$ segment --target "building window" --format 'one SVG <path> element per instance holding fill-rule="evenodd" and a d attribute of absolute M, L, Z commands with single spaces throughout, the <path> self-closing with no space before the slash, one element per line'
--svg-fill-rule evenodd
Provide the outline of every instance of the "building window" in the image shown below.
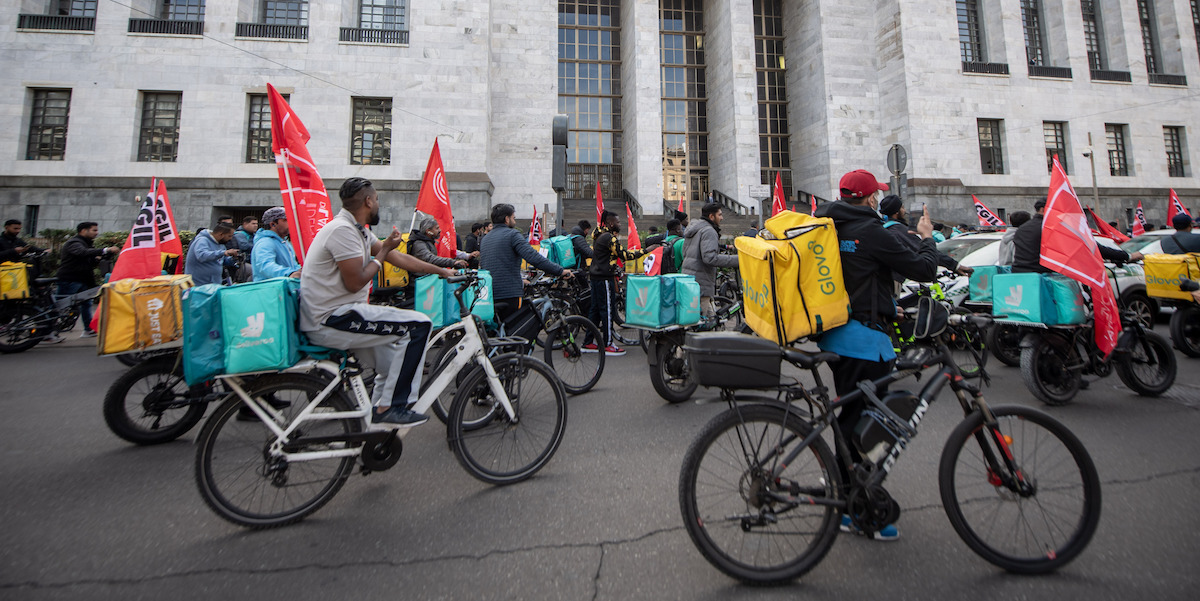
<path fill-rule="evenodd" d="M 961 60 L 966 63 L 987 62 L 984 52 L 982 24 L 980 18 L 977 0 L 956 0 Z"/>
<path fill-rule="evenodd" d="M 264 94 L 248 94 L 249 108 L 247 135 L 247 142 L 246 163 L 275 163 L 271 133 L 271 113 L 268 96 Z M 285 94 L 281 95 L 285 101 L 290 100 L 290 95 Z"/>
<path fill-rule="evenodd" d="M 97 0 L 57 0 L 53 15 L 63 16 L 80 17 L 95 17 L 97 4 Z"/>
<path fill-rule="evenodd" d="M 979 144 L 982 173 L 987 174 L 1003 174 L 1004 172 L 1001 132 L 1002 120 L 978 119 L 978 126 Z"/>
<path fill-rule="evenodd" d="M 1200 0 L 1190 0 L 1190 5 L 1193 22 L 1193 26 L 1198 50 L 1200 50 Z"/>
<path fill-rule="evenodd" d="M 1044 38 L 1043 33 L 1040 0 L 1021 0 L 1021 9 L 1024 32 L 1024 38 L 1028 64 L 1041 66 L 1045 64 Z"/>
<path fill-rule="evenodd" d="M 392 119 L 392 98 L 353 98 L 353 111 L 351 164 L 361 164 L 386 165 L 390 164 L 390 146 Z"/>
<path fill-rule="evenodd" d="M 183 21 L 204 21 L 205 0 L 163 0 L 161 18 L 166 20 Z"/>
<path fill-rule="evenodd" d="M 177 161 L 181 100 L 182 93 L 178 92 L 143 92 L 142 112 L 137 161 L 142 162 L 173 162 Z"/>
<path fill-rule="evenodd" d="M 660 31 L 661 89 L 663 124 L 663 154 L 662 161 L 665 201 L 674 207 L 685 194 L 689 200 L 685 204 L 702 202 L 708 194 L 707 114 L 704 41 L 703 0 L 660 0 Z M 676 177 L 685 186 L 672 196 L 666 184 L 670 177 Z"/>
<path fill-rule="evenodd" d="M 308 14 L 308 0 L 266 0 L 263 4 L 263 24 L 274 25 L 306 26 Z"/>
<path fill-rule="evenodd" d="M 1082 0 L 1081 5 L 1086 47 L 1089 66 L 1092 71 L 1107 69 L 1107 61 L 1103 51 L 1100 16 L 1095 0 Z"/>
<path fill-rule="evenodd" d="M 360 11 L 360 27 L 364 29 L 395 30 L 407 29 L 407 0 L 361 0 Z"/>
<path fill-rule="evenodd" d="M 1168 174 L 1171 177 L 1185 177 L 1185 165 L 1183 153 L 1183 127 L 1177 126 L 1164 126 L 1164 139 L 1167 158 Z"/>
<path fill-rule="evenodd" d="M 604 194 L 614 198 L 619 196 L 623 188 L 621 176 L 621 134 L 622 110 L 621 95 L 620 0 L 560 0 L 558 7 L 558 113 L 568 115 L 568 188 L 565 195 L 570 198 L 590 198 L 594 193 L 596 182 L 600 183 Z"/>
<path fill-rule="evenodd" d="M 1105 129 L 1110 171 L 1111 176 L 1126 176 L 1130 175 L 1127 157 L 1125 125 L 1121 124 L 1106 124 Z"/>
<path fill-rule="evenodd" d="M 789 136 L 785 74 L 784 30 L 781 0 L 754 0 L 754 13 L 760 159 L 760 184 L 774 184 L 776 172 L 781 175 L 785 198 L 792 198 L 792 175 L 790 167 Z"/>
<path fill-rule="evenodd" d="M 1149 0 L 1138 0 L 1137 6 L 1142 37 L 1144 54 L 1148 73 L 1161 73 L 1161 62 L 1159 57 L 1158 42 L 1153 9 Z"/>
<path fill-rule="evenodd" d="M 33 237 L 37 235 L 40 209 L 40 205 L 26 205 L 24 214 L 23 225 L 25 232 L 28 236 Z"/>
<path fill-rule="evenodd" d="M 1066 127 L 1066 123 L 1062 122 L 1048 122 L 1043 122 L 1043 131 L 1048 173 L 1051 172 L 1053 167 L 1053 159 L 1056 155 L 1064 171 L 1069 175 L 1068 156 L 1066 149 L 1066 137 L 1065 133 Z"/>
<path fill-rule="evenodd" d="M 66 143 L 71 90 L 33 89 L 32 94 L 32 101 L 27 143 L 26 160 L 64 160 Z"/>

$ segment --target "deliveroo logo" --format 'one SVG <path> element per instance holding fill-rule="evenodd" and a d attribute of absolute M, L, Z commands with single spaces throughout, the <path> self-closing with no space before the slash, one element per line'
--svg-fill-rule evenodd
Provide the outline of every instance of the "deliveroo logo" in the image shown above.
<path fill-rule="evenodd" d="M 428 288 L 425 297 L 423 301 L 423 309 L 426 311 L 431 311 L 434 306 L 435 295 L 436 289 L 433 287 Z"/>
<path fill-rule="evenodd" d="M 1023 285 L 1010 286 L 1008 296 L 1004 297 L 1004 302 L 1010 312 L 1026 315 L 1029 315 L 1029 310 L 1020 307 L 1023 297 Z"/>
<path fill-rule="evenodd" d="M 265 315 L 263 311 L 247 317 L 247 327 L 241 329 L 240 333 L 243 338 L 256 338 L 261 337 L 265 326 Z"/>
<path fill-rule="evenodd" d="M 649 288 L 642 288 L 637 291 L 637 297 L 636 306 L 640 308 L 647 308 L 648 304 L 648 296 Z"/>

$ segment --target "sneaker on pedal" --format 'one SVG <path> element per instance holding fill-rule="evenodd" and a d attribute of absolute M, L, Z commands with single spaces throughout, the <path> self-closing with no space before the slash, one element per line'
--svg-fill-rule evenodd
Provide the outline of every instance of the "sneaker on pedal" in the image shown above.
<path fill-rule="evenodd" d="M 589 343 L 581 346 L 581 352 L 586 353 L 599 353 L 599 348 L 597 343 Z"/>
<path fill-rule="evenodd" d="M 898 530 L 894 524 L 889 524 L 882 529 L 868 536 L 870 539 L 880 541 L 893 541 L 899 539 L 899 534 Z M 840 531 L 844 532 L 853 533 L 859 535 L 865 535 L 860 529 L 854 526 L 849 516 L 843 515 L 841 519 Z"/>
<path fill-rule="evenodd" d="M 401 406 L 390 406 L 383 414 L 373 410 L 371 420 L 373 424 L 384 425 L 398 427 L 410 427 L 420 425 L 428 421 L 428 416 L 416 412 Z"/>
<path fill-rule="evenodd" d="M 625 350 L 610 344 L 604 349 L 605 355 L 610 356 L 621 356 L 626 354 Z"/>

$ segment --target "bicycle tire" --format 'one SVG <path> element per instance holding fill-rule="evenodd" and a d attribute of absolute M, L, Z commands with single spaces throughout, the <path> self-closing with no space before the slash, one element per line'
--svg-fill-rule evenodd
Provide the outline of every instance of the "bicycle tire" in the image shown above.
<path fill-rule="evenodd" d="M 756 585 L 783 583 L 799 577 L 817 565 L 832 546 L 839 531 L 841 511 L 833 506 L 799 504 L 780 513 L 773 513 L 783 505 L 762 500 L 760 494 L 768 486 L 785 493 L 794 484 L 794 491 L 836 497 L 843 486 L 834 457 L 824 440 L 818 438 L 782 472 L 782 480 L 773 482 L 760 476 L 775 465 L 762 466 L 747 457 L 761 457 L 781 442 L 785 433 L 793 437 L 771 463 L 788 454 L 812 432 L 811 426 L 796 414 L 785 414 L 782 405 L 751 404 L 730 409 L 712 418 L 688 448 L 680 471 L 679 498 L 685 529 L 705 559 L 722 572 L 745 583 Z M 747 526 L 747 519 L 771 514 L 775 519 Z"/>
<path fill-rule="evenodd" d="M 324 506 L 342 488 L 358 456 L 340 457 L 324 460 L 283 463 L 271 459 L 268 450 L 275 436 L 256 416 L 246 422 L 236 419 L 244 401 L 235 396 L 221 404 L 205 424 L 199 437 L 195 465 L 195 478 L 204 502 L 220 517 L 235 524 L 254 529 L 279 527 L 301 520 Z M 291 402 L 291 406 L 283 411 L 285 422 L 290 422 L 328 383 L 325 379 L 303 374 L 272 374 L 258 377 L 245 391 L 253 398 L 271 394 L 275 400 Z M 334 421 L 311 422 L 311 426 L 298 428 L 294 436 L 336 435 L 362 431 L 362 419 L 347 418 Z M 341 390 L 333 390 L 321 406 L 337 411 L 352 411 L 355 407 Z M 346 443 L 328 443 L 305 450 L 324 450 L 346 448 Z"/>
<path fill-rule="evenodd" d="M 658 395 L 669 403 L 676 404 L 683 402 L 689 399 L 698 387 L 698 382 L 691 369 L 689 356 L 679 345 L 664 339 L 656 347 L 656 363 L 649 366 L 651 384 Z"/>
<path fill-rule="evenodd" d="M 1170 321 L 1169 328 L 1171 338 L 1176 348 L 1189 357 L 1200 357 L 1200 307 L 1193 305 L 1178 308 L 1172 316 Z"/>
<path fill-rule="evenodd" d="M 1021 335 L 1018 327 L 1006 324 L 994 324 L 988 331 L 985 344 L 995 358 L 1005 365 L 1011 367 L 1021 367 L 1020 355 L 1021 351 L 1020 344 Z"/>
<path fill-rule="evenodd" d="M 585 339 L 600 341 L 602 336 L 599 329 L 589 320 L 581 316 L 569 315 L 561 318 L 561 325 L 552 332 L 546 334 L 547 341 L 554 341 L 544 347 L 544 360 L 554 371 L 561 381 L 566 392 L 573 395 L 583 394 L 591 390 L 598 382 L 603 372 L 606 354 L 602 352 L 584 353 L 582 349 Z"/>
<path fill-rule="evenodd" d="M 954 529 L 969 547 L 986 560 L 1008 571 L 1023 574 L 1039 574 L 1053 571 L 1075 559 L 1087 546 L 1096 530 L 1101 515 L 1101 486 L 1094 463 L 1079 439 L 1062 424 L 1043 412 L 1025 406 L 1001 406 L 992 409 L 1000 432 L 1021 474 L 1035 484 L 1036 490 L 1028 499 L 1001 485 L 983 457 L 981 445 L 988 445 L 993 455 L 998 458 L 1005 456 L 987 430 L 981 411 L 971 414 L 953 430 L 946 442 L 940 461 L 938 480 L 943 505 Z M 1073 508 L 1079 508 L 1078 517 L 1066 516 L 1065 523 L 1051 524 Z M 995 537 L 1012 537 L 1008 542 L 990 540 Z M 964 449 L 975 451 L 964 456 Z"/>
<path fill-rule="evenodd" d="M 106 393 L 103 403 L 103 415 L 108 428 L 121 439 L 140 445 L 162 444 L 176 439 L 190 430 L 202 419 L 206 409 L 206 402 L 194 399 L 192 390 L 184 380 L 181 368 L 177 369 L 175 357 L 160 357 L 138 363 L 115 380 Z M 197 387 L 198 394 L 202 394 L 203 387 Z"/>
<path fill-rule="evenodd" d="M 513 422 L 491 393 L 486 374 L 481 366 L 474 369 L 459 389 L 452 408 L 448 436 L 451 447 L 460 465 L 475 478 L 493 485 L 508 485 L 528 479 L 546 465 L 556 452 L 564 436 L 567 416 L 566 392 L 550 367 L 537 359 L 516 353 L 507 353 L 493 359 L 493 365 L 517 414 L 518 421 Z"/>
<path fill-rule="evenodd" d="M 25 302 L 3 302 L 0 311 L 0 353 L 7 354 L 22 352 L 36 346 L 45 336 L 36 332 L 39 330 L 49 335 L 50 328 L 43 327 L 37 328 L 25 327 L 24 323 L 38 315 L 38 309 Z"/>
<path fill-rule="evenodd" d="M 1140 341 L 1135 341 L 1127 352 L 1117 357 L 1115 368 L 1122 382 L 1140 396 L 1158 397 L 1172 387 L 1177 374 L 1177 365 L 1174 350 L 1166 338 L 1154 332 L 1144 330 L 1145 342 L 1153 356 L 1153 365 Z"/>
<path fill-rule="evenodd" d="M 1056 406 L 1066 405 L 1075 397 L 1081 386 L 1081 372 L 1068 368 L 1071 357 L 1066 353 L 1039 336 L 1030 346 L 1022 348 L 1020 362 L 1022 378 L 1028 390 L 1037 398 L 1047 405 Z"/>

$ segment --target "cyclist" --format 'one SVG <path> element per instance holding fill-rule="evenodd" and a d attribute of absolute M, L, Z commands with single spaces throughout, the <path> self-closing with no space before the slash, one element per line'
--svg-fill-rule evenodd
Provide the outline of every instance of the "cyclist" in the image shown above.
<path fill-rule="evenodd" d="M 884 228 L 914 249 L 919 245 L 920 236 L 913 231 L 908 221 L 908 213 L 899 196 L 895 195 L 887 195 L 879 203 L 879 211 L 884 219 Z M 959 265 L 958 261 L 949 255 L 939 251 L 939 265 L 959 274 L 969 276 L 974 272 L 973 268 Z M 897 276 L 897 281 L 902 282 L 903 278 Z"/>
<path fill-rule="evenodd" d="M 505 324 L 507 335 L 519 336 L 531 340 L 536 336 L 541 323 L 536 314 L 523 300 L 523 284 L 521 276 L 521 260 L 547 273 L 569 279 L 572 273 L 556 263 L 543 256 L 532 248 L 523 234 L 516 229 L 515 206 L 505 203 L 500 203 L 492 207 L 490 218 L 493 228 L 483 238 L 480 244 L 479 256 L 481 269 L 489 271 L 492 277 L 494 308 L 498 320 Z"/>
<path fill-rule="evenodd" d="M 288 236 L 288 221 L 283 207 L 274 207 L 265 211 L 254 236 L 251 257 L 253 280 L 260 281 L 277 277 L 300 277 L 302 270 L 296 258 L 292 245 L 284 238 Z"/>
<path fill-rule="evenodd" d="M 850 295 L 851 314 L 849 323 L 824 333 L 818 341 L 820 349 L 838 354 L 841 358 L 830 363 L 836 392 L 840 396 L 855 390 L 860 381 L 881 378 L 891 372 L 896 357 L 889 333 L 896 315 L 893 293 L 893 272 L 920 282 L 934 281 L 937 273 L 938 253 L 932 238 L 933 226 L 927 214 L 923 213 L 915 229 L 921 239 L 915 248 L 886 231 L 877 213 L 880 192 L 889 188 L 866 170 L 855 170 L 844 175 L 839 182 L 841 200 L 818 206 L 816 217 L 832 217 L 837 231 L 845 286 Z M 838 417 L 838 426 L 848 441 L 854 438 L 854 430 L 865 407 L 865 400 L 859 400 L 844 406 Z M 900 535 L 894 525 L 889 525 L 873 535 L 876 540 L 894 540 Z M 847 466 L 839 465 L 845 482 L 850 482 Z M 847 531 L 852 529 L 848 516 L 844 516 L 842 528 Z M 861 459 L 851 445 L 851 455 L 856 462 Z M 887 391 L 877 390 L 880 397 Z"/>
<path fill-rule="evenodd" d="M 1200 236 L 1193 232 L 1193 219 L 1187 214 L 1182 212 L 1175 215 L 1171 223 L 1176 232 L 1169 237 L 1164 237 L 1161 243 L 1162 252 L 1170 254 L 1178 254 L 1196 252 L 1200 252 Z"/>
<path fill-rule="evenodd" d="M 232 241 L 234 230 L 231 224 L 219 222 L 212 229 L 199 232 L 189 246 L 184 273 L 191 275 L 195 286 L 213 283 L 222 284 L 227 259 L 241 252 L 235 247 L 230 249 L 227 245 Z"/>
<path fill-rule="evenodd" d="M 724 217 L 720 203 L 710 202 L 701 208 L 701 219 L 688 226 L 684 232 L 683 257 L 681 267 L 682 273 L 694 276 L 700 287 L 700 306 L 702 314 L 707 318 L 715 314 L 712 298 L 715 294 L 716 272 L 718 268 L 738 268 L 738 259 L 736 255 L 728 255 L 720 253 L 720 226 Z"/>
<path fill-rule="evenodd" d="M 352 349 L 366 363 L 372 364 L 377 374 L 372 399 L 375 408 L 371 423 L 394 427 L 416 426 L 429 419 L 408 408 L 417 401 L 425 349 L 431 325 L 428 317 L 416 311 L 368 304 L 369 287 L 385 260 L 405 270 L 451 276 L 452 270 L 435 266 L 394 250 L 401 241 L 401 234 L 395 230 L 381 242 L 365 226 L 378 224 L 380 207 L 377 193 L 368 179 L 356 177 L 345 180 L 339 191 L 343 209 L 320 230 L 311 243 L 301 278 L 300 328 L 313 343 L 334 348 Z"/>
<path fill-rule="evenodd" d="M 98 224 L 94 222 L 82 222 L 77 225 L 77 235 L 68 240 L 60 250 L 61 262 L 56 274 L 59 295 L 68 296 L 96 286 L 94 270 L 100 259 L 108 255 L 117 255 L 120 249 L 115 246 L 99 249 L 93 247 L 93 241 L 98 235 Z M 91 300 L 78 302 L 81 311 L 83 327 L 81 338 L 95 337 L 96 333 L 91 327 L 93 312 Z"/>
<path fill-rule="evenodd" d="M 1014 249 L 1012 267 L 1013 273 L 1051 273 L 1052 270 L 1040 264 L 1042 230 L 1046 200 L 1038 200 L 1035 204 L 1035 215 L 1028 221 L 1019 227 L 1013 237 L 1013 245 Z M 1108 247 L 1102 244 L 1096 244 L 1103 260 L 1118 263 L 1123 263 L 1133 261 L 1139 261 L 1144 257 L 1141 252 L 1128 253 L 1122 250 Z"/>

